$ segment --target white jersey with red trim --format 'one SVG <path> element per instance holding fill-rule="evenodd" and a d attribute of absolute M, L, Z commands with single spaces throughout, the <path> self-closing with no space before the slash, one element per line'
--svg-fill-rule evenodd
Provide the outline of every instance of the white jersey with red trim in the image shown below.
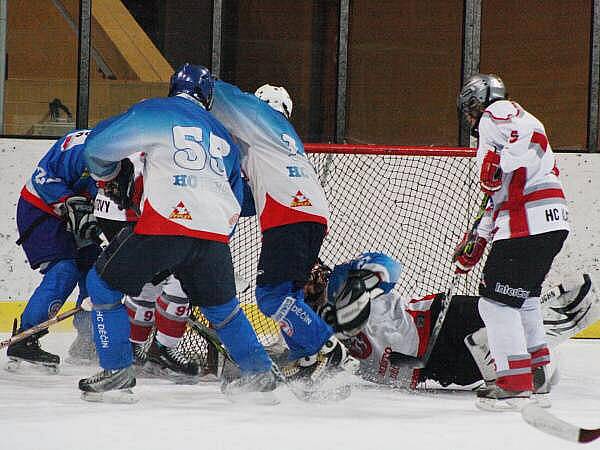
<path fill-rule="evenodd" d="M 412 357 L 423 356 L 429 340 L 430 331 L 432 326 L 430 309 L 436 295 L 429 295 L 420 299 L 404 300 L 394 291 L 381 295 L 371 302 L 371 308 L 369 318 L 364 328 L 358 335 L 344 341 L 350 352 L 360 363 L 360 375 L 367 380 L 382 384 L 391 384 L 399 386 L 414 387 L 417 380 L 418 372 L 411 369 L 392 366 L 389 359 L 392 352 L 401 353 Z"/>
<path fill-rule="evenodd" d="M 137 221 L 138 215 L 134 209 L 123 210 L 118 208 L 114 201 L 105 195 L 103 189 L 99 188 L 94 201 L 94 217 L 118 221 L 125 221 L 130 222 Z M 134 166 L 134 173 L 135 193 L 142 194 L 137 190 L 141 190 L 143 182 L 143 177 L 144 157 L 142 151 L 128 157 Z M 140 204 L 136 204 L 138 209 Z"/>
<path fill-rule="evenodd" d="M 479 123 L 479 140 L 477 152 L 477 159 L 479 169 L 488 150 L 494 151 L 500 155 L 500 166 L 502 170 L 502 187 L 492 195 L 492 209 L 487 213 L 493 221 L 491 228 L 494 241 L 529 236 L 559 230 L 570 230 L 566 202 L 555 161 L 555 157 L 547 138 L 546 132 L 542 123 L 518 104 L 507 100 L 501 100 L 493 103 L 484 111 Z"/>
<path fill-rule="evenodd" d="M 243 92 L 233 85 L 217 80 L 215 84 L 214 100 L 211 112 L 237 140 L 240 146 L 242 170 L 248 179 L 249 185 L 252 191 L 257 213 L 262 231 L 278 226 L 301 222 L 314 222 L 327 224 L 329 219 L 329 207 L 323 190 L 313 167 L 305 154 L 303 144 L 291 124 L 283 115 L 252 94 Z"/>

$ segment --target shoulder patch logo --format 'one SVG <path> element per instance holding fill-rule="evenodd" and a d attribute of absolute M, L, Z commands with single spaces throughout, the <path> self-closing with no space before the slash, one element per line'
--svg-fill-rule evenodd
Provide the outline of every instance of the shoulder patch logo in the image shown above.
<path fill-rule="evenodd" d="M 175 219 L 192 220 L 192 217 L 182 201 L 180 201 L 169 216 L 170 219 Z"/>
<path fill-rule="evenodd" d="M 297 191 L 296 195 L 294 196 L 290 205 L 292 207 L 312 206 L 312 204 L 308 198 L 304 196 L 304 195 L 301 191 Z"/>

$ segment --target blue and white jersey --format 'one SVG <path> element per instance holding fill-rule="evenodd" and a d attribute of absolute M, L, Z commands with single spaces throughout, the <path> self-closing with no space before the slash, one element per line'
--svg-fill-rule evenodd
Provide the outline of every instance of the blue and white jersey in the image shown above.
<path fill-rule="evenodd" d="M 119 169 L 119 161 L 137 152 L 144 152 L 142 213 L 135 228 L 135 233 L 153 235 L 182 235 L 227 243 L 239 216 L 243 193 L 239 162 L 239 151 L 226 129 L 197 102 L 183 93 L 173 97 L 148 99 L 133 106 L 126 112 L 102 122 L 92 130 L 87 142 L 85 154 L 92 176 L 101 180 L 112 179 Z"/>
<path fill-rule="evenodd" d="M 233 85 L 217 80 L 215 84 L 214 100 L 211 111 L 225 126 L 240 145 L 242 170 L 248 179 L 253 196 L 262 231 L 278 226 L 301 222 L 314 222 L 327 224 L 329 219 L 329 210 L 327 201 L 314 169 L 306 156 L 302 142 L 290 122 L 280 113 L 252 94 L 243 92 Z"/>
<path fill-rule="evenodd" d="M 96 195 L 96 188 L 95 181 L 89 176 L 84 155 L 85 143 L 91 130 L 74 130 L 56 141 L 39 163 L 33 174 L 28 178 L 24 187 L 21 192 L 23 199 L 40 209 L 54 215 L 58 215 L 54 205 L 64 202 L 68 197 L 75 195 L 84 195 L 90 198 Z"/>

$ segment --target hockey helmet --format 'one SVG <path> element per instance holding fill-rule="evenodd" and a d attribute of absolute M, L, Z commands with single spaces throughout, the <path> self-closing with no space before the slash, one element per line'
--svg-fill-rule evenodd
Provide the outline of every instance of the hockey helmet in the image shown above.
<path fill-rule="evenodd" d="M 214 78 L 208 69 L 199 65 L 193 65 L 189 63 L 185 63 L 171 76 L 170 85 L 169 96 L 174 96 L 181 93 L 189 95 L 201 103 L 207 110 L 211 110 L 214 88 Z"/>
<path fill-rule="evenodd" d="M 475 74 L 468 79 L 463 86 L 458 96 L 457 105 L 459 113 L 472 118 L 473 126 L 477 124 L 480 117 L 485 108 L 497 100 L 503 100 L 508 98 L 507 92 L 504 83 L 500 77 L 494 74 Z"/>
<path fill-rule="evenodd" d="M 271 107 L 284 115 L 289 120 L 291 116 L 293 105 L 290 95 L 284 87 L 273 86 L 268 84 L 266 84 L 256 89 L 255 96 L 268 103 Z"/>

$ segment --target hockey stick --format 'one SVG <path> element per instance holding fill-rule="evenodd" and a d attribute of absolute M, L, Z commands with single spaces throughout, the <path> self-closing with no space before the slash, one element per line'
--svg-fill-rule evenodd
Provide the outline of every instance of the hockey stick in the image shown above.
<path fill-rule="evenodd" d="M 571 442 L 586 443 L 593 441 L 600 437 L 600 428 L 592 429 L 585 429 L 569 423 L 555 416 L 547 410 L 540 408 L 537 404 L 530 403 L 523 407 L 521 411 L 522 418 L 530 425 L 541 431 L 554 436 Z"/>
<path fill-rule="evenodd" d="M 24 339 L 41 331 L 45 330 L 51 326 L 68 318 L 83 310 L 82 306 L 78 306 L 74 308 L 59 314 L 48 320 L 32 327 L 18 334 L 14 334 L 10 338 L 0 342 L 0 349 L 11 345 L 23 340 Z M 13 326 L 13 333 L 16 333 L 16 323 L 17 319 L 15 319 Z"/>
<path fill-rule="evenodd" d="M 422 357 L 417 359 L 410 364 L 412 362 L 407 358 L 406 363 L 411 365 L 416 369 L 422 369 L 427 365 L 434 347 L 436 343 L 450 306 L 451 300 L 460 274 L 455 273 L 448 288 L 445 296 L 442 302 L 441 308 L 434 326 L 430 334 L 426 350 Z M 476 216 L 469 232 L 469 235 L 473 235 L 476 231 L 485 213 L 488 202 L 490 198 L 486 193 L 483 198 Z M 473 243 L 469 243 L 463 250 L 464 253 L 472 250 Z M 453 255 L 453 263 L 457 255 Z"/>

